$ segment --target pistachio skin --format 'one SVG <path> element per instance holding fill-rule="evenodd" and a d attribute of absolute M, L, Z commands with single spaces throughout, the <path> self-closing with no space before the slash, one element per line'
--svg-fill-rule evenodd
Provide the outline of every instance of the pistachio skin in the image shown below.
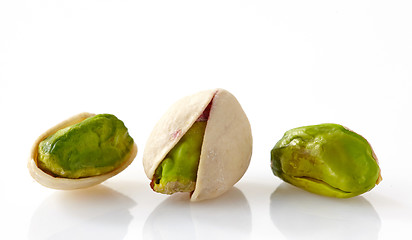
<path fill-rule="evenodd" d="M 321 124 L 292 129 L 286 132 L 271 151 L 271 166 L 273 173 L 284 181 L 308 191 L 314 193 L 326 196 L 341 198 L 347 198 L 359 195 L 372 189 L 381 180 L 380 173 L 380 169 L 375 155 L 368 141 L 356 133 L 338 124 Z"/>
<path fill-rule="evenodd" d="M 204 133 L 205 132 L 206 122 L 195 122 L 193 125 L 167 155 L 160 165 L 156 169 L 154 177 L 150 186 L 157 192 L 167 194 L 172 194 L 176 192 L 192 192 L 195 188 L 196 179 Z"/>
<path fill-rule="evenodd" d="M 60 130 L 55 133 L 44 140 L 39 144 L 38 161 L 39 167 L 45 171 L 60 177 L 73 178 L 96 176 L 112 171 L 120 165 L 124 157 L 130 150 L 133 144 L 133 140 L 128 133 L 126 128 L 121 120 L 110 114 L 100 114 L 89 118 L 79 123 Z"/>

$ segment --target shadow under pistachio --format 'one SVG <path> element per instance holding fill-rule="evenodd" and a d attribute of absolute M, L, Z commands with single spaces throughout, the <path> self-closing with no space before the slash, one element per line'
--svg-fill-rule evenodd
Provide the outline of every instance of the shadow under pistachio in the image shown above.
<path fill-rule="evenodd" d="M 284 236 L 288 239 L 302 239 L 306 238 L 323 239 L 360 239 L 364 240 L 371 239 L 377 239 L 381 224 L 380 218 L 374 208 L 364 197 L 360 196 L 347 199 L 338 199 L 316 195 L 305 191 L 286 183 L 281 183 L 277 189 L 272 194 L 270 200 L 270 213 L 272 221 Z"/>
<path fill-rule="evenodd" d="M 159 205 L 150 215 L 146 221 L 143 232 L 144 239 L 154 239 L 158 240 L 165 239 L 177 239 L 181 240 L 186 239 L 208 239 L 235 239 L 239 240 L 244 239 L 249 239 L 251 230 L 251 211 L 248 203 L 245 197 L 241 191 L 235 187 L 218 198 L 191 203 L 188 194 L 175 194 L 171 196 Z"/>
<path fill-rule="evenodd" d="M 99 185 L 88 189 L 65 191 L 59 191 L 53 194 L 49 197 L 37 208 L 32 217 L 29 232 L 29 239 L 120 239 L 124 238 L 128 230 L 128 226 L 132 220 L 132 216 L 128 210 L 135 206 L 136 202 L 126 196 L 103 185 Z"/>

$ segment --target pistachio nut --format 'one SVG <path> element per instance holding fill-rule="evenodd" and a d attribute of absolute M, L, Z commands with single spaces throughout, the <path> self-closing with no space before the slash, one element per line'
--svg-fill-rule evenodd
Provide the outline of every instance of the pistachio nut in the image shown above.
<path fill-rule="evenodd" d="M 124 170 L 133 160 L 137 153 L 137 147 L 129 133 L 123 122 L 113 115 L 109 114 L 101 114 L 97 115 L 89 113 L 81 113 L 70 118 L 60 123 L 43 133 L 35 142 L 33 146 L 28 164 L 29 171 L 33 178 L 44 186 L 56 189 L 61 189 L 65 190 L 89 187 L 100 183 Z"/>
<path fill-rule="evenodd" d="M 345 198 L 356 196 L 366 192 L 370 190 L 381 181 L 380 169 L 378 163 L 377 158 L 372 148 L 367 140 L 358 134 L 338 124 L 321 124 L 319 125 L 305 126 L 289 130 L 284 135 L 276 144 L 271 151 L 271 167 L 274 174 L 286 182 L 313 193 L 332 197 Z"/>
<path fill-rule="evenodd" d="M 191 201 L 197 201 L 214 198 L 222 194 L 232 187 L 245 173 L 249 165 L 252 152 L 252 137 L 250 124 L 247 117 L 237 99 L 230 93 L 223 89 L 213 89 L 200 92 L 193 95 L 184 97 L 173 104 L 157 123 L 148 138 L 143 156 L 143 164 L 146 175 L 151 181 L 151 186 L 154 191 L 167 194 L 172 194 L 176 192 L 191 192 Z"/>

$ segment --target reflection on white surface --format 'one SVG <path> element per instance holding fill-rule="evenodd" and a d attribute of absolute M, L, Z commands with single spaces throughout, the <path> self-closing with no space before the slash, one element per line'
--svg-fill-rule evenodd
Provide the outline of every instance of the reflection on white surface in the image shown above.
<path fill-rule="evenodd" d="M 190 212 L 189 197 L 185 194 L 178 194 L 176 193 L 169 197 L 158 206 L 154 210 L 147 219 L 144 226 L 143 233 L 144 239 L 151 239 L 156 240 L 171 239 L 188 240 L 195 239 L 195 231 Z"/>
<path fill-rule="evenodd" d="M 154 239 L 158 240 L 165 239 L 180 239 L 178 240 L 189 239 L 234 239 L 241 240 L 250 238 L 251 226 L 251 212 L 250 207 L 243 193 L 238 188 L 232 188 L 230 191 L 215 199 L 193 203 L 189 202 L 189 196 L 185 194 L 181 194 L 173 195 L 159 205 L 151 214 L 146 221 L 143 232 L 144 239 Z"/>
<path fill-rule="evenodd" d="M 297 188 L 286 183 L 282 183 L 271 195 L 270 204 L 270 212 L 272 221 L 280 231 L 284 234 L 287 239 L 302 239 L 309 236 L 316 239 L 360 239 L 364 240 L 373 239 L 377 239 L 381 224 L 379 216 L 371 204 L 364 198 L 360 196 L 348 199 L 338 199 L 320 196 L 312 194 Z"/>
<path fill-rule="evenodd" d="M 230 191 L 219 197 L 199 204 L 195 203 L 191 204 L 191 213 L 196 229 L 197 239 L 203 239 L 207 240 L 214 239 L 235 239 L 237 240 L 250 239 L 250 234 L 252 226 L 251 211 L 249 204 L 243 193 L 237 188 L 233 187 Z"/>
<path fill-rule="evenodd" d="M 53 194 L 44 201 L 37 209 L 32 217 L 29 232 L 29 239 L 122 239 L 127 233 L 128 226 L 132 219 L 129 209 L 137 204 L 128 197 L 102 185 L 98 186 L 81 190 L 67 191 L 60 191 Z"/>

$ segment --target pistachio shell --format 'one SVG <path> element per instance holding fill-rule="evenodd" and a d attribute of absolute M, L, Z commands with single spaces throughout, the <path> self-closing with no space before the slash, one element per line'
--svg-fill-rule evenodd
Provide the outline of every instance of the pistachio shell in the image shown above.
<path fill-rule="evenodd" d="M 279 140 L 271 152 L 271 166 L 274 174 L 283 180 L 308 191 L 322 195 L 341 198 L 346 198 L 359 195 L 370 190 L 381 181 L 380 169 L 374 152 L 368 141 L 358 134 L 338 124 L 322 124 L 292 129 L 286 132 L 281 140 Z"/>
<path fill-rule="evenodd" d="M 44 186 L 55 189 L 66 190 L 78 189 L 83 188 L 90 187 L 98 184 L 119 173 L 129 166 L 132 161 L 133 161 L 137 154 L 137 146 L 134 142 L 131 150 L 129 154 L 125 156 L 125 161 L 117 168 L 110 172 L 97 176 L 74 179 L 53 176 L 45 172 L 37 166 L 38 147 L 40 143 L 49 136 L 52 135 L 59 130 L 67 127 L 81 122 L 86 119 L 95 115 L 91 113 L 80 113 L 62 122 L 51 128 L 39 136 L 33 145 L 28 163 L 28 168 L 31 175 L 35 180 Z"/>
<path fill-rule="evenodd" d="M 152 179 L 156 169 L 171 149 L 178 143 L 181 138 L 201 115 L 211 102 L 210 111 L 205 131 L 197 173 L 196 187 L 191 196 L 191 201 L 198 201 L 206 199 L 214 198 L 222 194 L 232 187 L 245 173 L 249 165 L 252 152 L 252 137 L 250 124 L 245 113 L 236 98 L 230 93 L 223 89 L 213 89 L 200 92 L 183 98 L 174 103 L 162 117 L 155 126 L 147 141 L 143 157 L 143 164 L 145 172 L 148 178 Z"/>

